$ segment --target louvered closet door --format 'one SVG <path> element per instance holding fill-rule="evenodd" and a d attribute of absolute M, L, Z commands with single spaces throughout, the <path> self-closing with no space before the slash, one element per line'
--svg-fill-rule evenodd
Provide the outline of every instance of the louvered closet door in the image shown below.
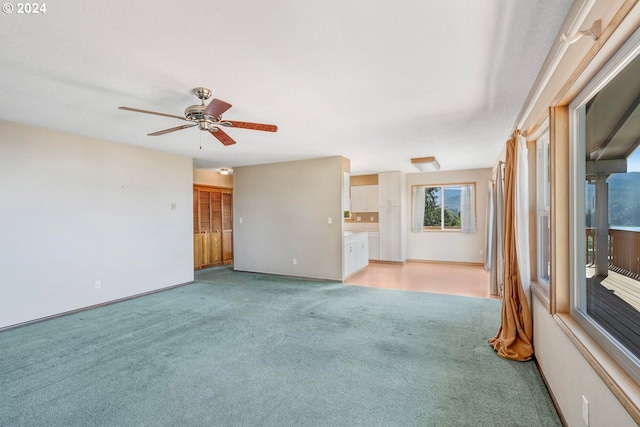
<path fill-rule="evenodd" d="M 232 211 L 232 191 L 224 189 L 194 186 L 193 204 L 194 210 L 194 268 L 198 269 L 231 263 L 233 259 L 232 226 L 233 222 Z"/>
<path fill-rule="evenodd" d="M 193 194 L 193 233 L 194 237 L 193 239 L 194 269 L 200 269 L 202 265 L 202 261 L 201 240 L 199 230 L 199 194 L 198 190 L 194 187 Z"/>
<path fill-rule="evenodd" d="M 211 252 L 211 261 L 212 265 L 222 265 L 222 201 L 221 192 L 218 190 L 212 189 L 211 194 L 211 207 L 212 229 Z"/>
<path fill-rule="evenodd" d="M 199 229 L 200 239 L 201 261 L 201 268 L 205 268 L 212 265 L 212 244 L 213 238 L 212 233 L 211 196 L 209 189 L 198 189 L 199 205 Z"/>
<path fill-rule="evenodd" d="M 233 222 L 232 199 L 232 192 L 222 192 L 222 260 L 223 264 L 231 264 L 233 261 Z"/>

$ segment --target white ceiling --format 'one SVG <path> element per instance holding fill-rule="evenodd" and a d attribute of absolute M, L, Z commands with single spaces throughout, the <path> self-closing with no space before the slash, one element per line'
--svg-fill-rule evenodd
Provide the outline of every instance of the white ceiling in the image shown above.
<path fill-rule="evenodd" d="M 195 167 L 211 169 L 338 155 L 350 158 L 353 174 L 390 170 L 417 171 L 410 166 L 410 157 L 436 156 L 444 170 L 490 167 L 513 130 L 515 121 L 571 4 L 571 0 L 380 0 L 266 1 L 250 0 L 188 2 L 167 0 L 90 2 L 83 0 L 46 3 L 47 13 L 37 15 L 1 14 L 0 19 L 0 119 L 29 124 L 193 157 Z M 277 124 L 278 133 L 224 128 L 239 143 L 226 148 L 208 133 L 192 128 L 153 138 L 145 134 L 183 124 L 180 120 L 119 110 L 119 105 L 181 115 L 186 107 L 199 102 L 191 90 L 198 85 L 212 89 L 213 96 L 233 104 L 224 119 Z"/>

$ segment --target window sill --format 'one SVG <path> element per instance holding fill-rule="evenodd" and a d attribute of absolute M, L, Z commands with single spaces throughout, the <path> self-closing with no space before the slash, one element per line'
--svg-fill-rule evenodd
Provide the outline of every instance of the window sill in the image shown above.
<path fill-rule="evenodd" d="M 565 333 L 598 375 L 620 402 L 634 420 L 640 425 L 640 385 L 623 370 L 587 332 L 567 313 L 559 313 L 552 316 L 554 320 Z M 540 298 L 541 296 L 534 289 L 534 293 Z"/>
<path fill-rule="evenodd" d="M 545 307 L 547 313 L 551 313 L 550 306 L 551 308 L 550 301 L 550 291 L 548 287 L 533 280 L 530 287 L 531 291 Z"/>

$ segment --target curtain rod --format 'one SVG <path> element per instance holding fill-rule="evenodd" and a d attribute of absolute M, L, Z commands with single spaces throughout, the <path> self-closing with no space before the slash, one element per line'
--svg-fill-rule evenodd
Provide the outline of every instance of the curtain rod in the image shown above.
<path fill-rule="evenodd" d="M 522 128 L 534 108 L 536 103 L 540 98 L 543 92 L 560 63 L 568 48 L 569 44 L 560 37 L 556 37 L 548 54 L 535 81 L 523 107 L 518 116 L 515 126 L 516 129 Z M 597 0 L 581 0 L 578 5 L 577 0 L 571 7 L 561 29 L 568 27 L 566 31 L 562 33 L 572 37 L 579 31 L 581 26 Z"/>

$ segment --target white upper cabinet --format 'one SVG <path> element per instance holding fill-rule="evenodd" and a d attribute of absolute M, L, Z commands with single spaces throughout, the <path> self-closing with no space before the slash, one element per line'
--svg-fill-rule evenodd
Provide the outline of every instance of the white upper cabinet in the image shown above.
<path fill-rule="evenodd" d="M 378 212 L 378 185 L 365 185 L 363 186 L 351 186 L 351 203 L 353 212 Z"/>
<path fill-rule="evenodd" d="M 400 172 L 384 172 L 378 174 L 378 198 L 379 206 L 401 206 L 402 188 L 402 180 L 403 174 Z"/>
<path fill-rule="evenodd" d="M 351 207 L 350 190 L 350 174 L 347 172 L 343 172 L 343 189 L 342 193 L 343 207 L 343 211 L 352 211 Z"/>

